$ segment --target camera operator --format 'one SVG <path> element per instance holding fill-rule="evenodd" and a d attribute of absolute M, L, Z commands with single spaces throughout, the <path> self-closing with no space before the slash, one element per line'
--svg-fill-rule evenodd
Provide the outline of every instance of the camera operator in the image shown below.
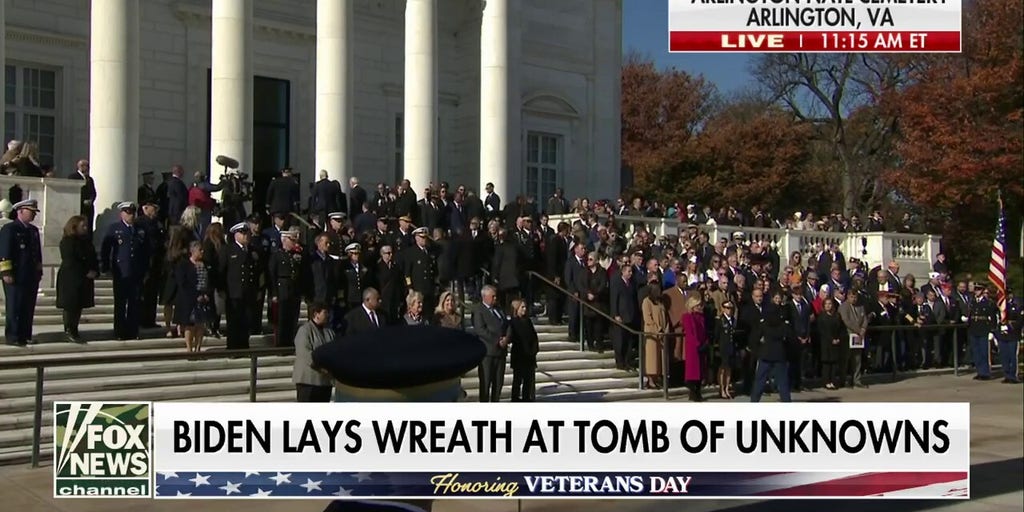
<path fill-rule="evenodd" d="M 251 200 L 252 183 L 248 181 L 248 176 L 234 168 L 222 175 L 219 185 L 222 191 L 219 216 L 222 217 L 222 224 L 232 226 L 244 220 L 247 215 L 244 202 Z"/>

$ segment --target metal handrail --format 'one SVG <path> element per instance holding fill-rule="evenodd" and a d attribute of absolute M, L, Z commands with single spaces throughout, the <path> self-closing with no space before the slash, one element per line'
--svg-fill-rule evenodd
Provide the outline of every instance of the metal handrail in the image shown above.
<path fill-rule="evenodd" d="M 583 307 L 588 308 L 611 323 L 631 334 L 637 336 L 638 342 L 638 355 L 642 353 L 643 346 L 645 337 L 654 337 L 662 339 L 662 390 L 664 399 L 669 400 L 669 387 L 668 383 L 669 367 L 669 359 L 671 355 L 667 341 L 668 337 L 683 337 L 682 333 L 672 331 L 664 332 L 647 332 L 635 329 L 621 322 L 575 295 L 546 277 L 534 271 L 528 271 L 528 275 L 539 280 L 558 292 L 566 296 L 578 304 L 580 308 L 580 319 L 582 332 L 582 317 Z M 638 357 L 638 388 L 643 390 L 644 374 L 644 357 Z M 580 340 L 582 351 L 584 341 L 581 335 Z"/>
<path fill-rule="evenodd" d="M 161 361 L 192 360 L 206 360 L 236 358 L 250 358 L 249 395 L 250 402 L 256 402 L 257 369 L 259 357 L 282 356 L 294 355 L 294 347 L 281 347 L 279 348 L 262 348 L 243 350 L 213 350 L 205 352 L 196 352 L 144 354 L 92 355 L 55 358 L 37 358 L 18 360 L 0 360 L 0 371 L 32 368 L 36 369 L 31 463 L 33 468 L 39 466 L 41 440 L 43 401 L 44 369 L 59 367 Z"/>

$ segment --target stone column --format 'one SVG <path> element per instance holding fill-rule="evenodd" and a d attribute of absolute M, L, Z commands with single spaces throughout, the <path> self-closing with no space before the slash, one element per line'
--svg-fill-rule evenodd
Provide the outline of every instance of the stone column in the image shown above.
<path fill-rule="evenodd" d="M 90 48 L 89 158 L 91 171 L 97 189 L 96 212 L 101 217 L 110 212 L 111 207 L 122 201 L 135 200 L 137 195 L 139 164 L 138 150 L 139 138 L 139 0 L 91 0 Z M 97 220 L 100 232 L 107 219 Z"/>
<path fill-rule="evenodd" d="M 316 180 L 319 169 L 327 170 L 330 179 L 339 181 L 345 191 L 353 170 L 353 90 L 352 61 L 354 2 L 334 0 L 317 0 L 316 92 L 316 135 L 315 160 L 316 172 L 311 179 Z"/>
<path fill-rule="evenodd" d="M 217 183 L 224 169 L 214 161 L 219 154 L 236 159 L 240 165 L 240 169 L 252 175 L 253 107 L 252 40 L 252 17 L 253 9 L 251 0 L 212 0 L 211 131 L 211 182 Z"/>
<path fill-rule="evenodd" d="M 437 0 L 407 0 L 405 18 L 404 110 L 403 116 L 404 130 L 403 165 L 404 177 L 410 180 L 413 191 L 422 190 L 436 177 L 438 108 L 437 91 L 437 45 L 436 41 L 437 19 Z"/>
<path fill-rule="evenodd" d="M 0 64 L 3 64 L 5 70 L 6 58 L 6 34 L 5 1 L 0 1 Z M 5 116 L 0 116 L 0 135 L 5 133 Z M 5 152 L 7 140 L 4 140 L 2 145 Z"/>
<path fill-rule="evenodd" d="M 487 0 L 483 11 L 480 46 L 481 69 L 480 100 L 480 181 L 478 191 L 483 196 L 486 183 L 493 183 L 503 205 L 514 200 L 521 188 L 518 178 L 519 172 L 517 168 L 520 143 L 520 109 L 516 73 L 517 64 L 515 39 L 518 35 L 516 16 L 519 2 L 515 0 Z M 547 199 L 537 198 L 539 202 Z"/>

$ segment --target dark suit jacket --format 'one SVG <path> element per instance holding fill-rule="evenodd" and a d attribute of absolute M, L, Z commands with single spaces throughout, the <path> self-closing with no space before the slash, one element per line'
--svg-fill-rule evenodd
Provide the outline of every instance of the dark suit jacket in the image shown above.
<path fill-rule="evenodd" d="M 508 349 L 498 346 L 498 339 L 506 335 L 508 326 L 507 320 L 503 312 L 497 308 L 493 308 L 497 314 L 485 306 L 481 302 L 473 305 L 472 325 L 475 333 L 485 345 L 488 357 L 505 357 Z"/>
<path fill-rule="evenodd" d="M 551 279 L 557 278 L 561 280 L 565 283 L 565 274 L 569 252 L 568 251 L 568 244 L 563 237 L 556 235 L 550 237 L 547 241 L 544 254 L 545 258 L 547 276 Z"/>
<path fill-rule="evenodd" d="M 521 284 L 519 281 L 521 263 L 520 252 L 515 241 L 507 240 L 496 247 L 491 266 L 492 276 L 500 290 L 507 290 L 518 288 Z"/>
<path fill-rule="evenodd" d="M 172 224 L 179 224 L 182 213 L 188 205 L 188 188 L 180 178 L 172 176 L 166 181 L 167 199 L 167 217 Z"/>
<path fill-rule="evenodd" d="M 326 179 L 321 179 L 314 184 L 311 196 L 311 210 L 326 215 L 338 211 L 343 211 L 347 206 L 344 196 L 337 182 Z"/>
<path fill-rule="evenodd" d="M 368 197 L 365 189 L 358 185 L 351 189 L 348 199 L 349 200 L 348 209 L 349 218 L 354 218 L 362 212 L 362 205 L 367 202 Z"/>
<path fill-rule="evenodd" d="M 273 180 L 268 187 L 267 191 L 266 204 L 269 213 L 290 213 L 299 211 L 300 196 L 299 185 L 294 177 L 286 177 L 282 176 Z"/>
<path fill-rule="evenodd" d="M 636 321 L 639 311 L 637 290 L 635 284 L 632 280 L 625 282 L 620 274 L 610 278 L 610 309 L 609 314 L 614 317 L 620 316 L 624 324 L 632 324 Z"/>
<path fill-rule="evenodd" d="M 585 272 L 585 261 L 581 264 L 576 258 L 574 254 L 569 254 L 565 262 L 564 274 L 563 276 L 564 286 L 571 292 L 576 293 L 580 291 L 577 287 L 577 283 L 580 278 L 579 276 Z"/>
<path fill-rule="evenodd" d="M 365 310 L 362 305 L 349 311 L 345 316 L 346 323 L 345 334 L 347 336 L 369 331 L 377 329 L 387 324 L 387 320 L 381 311 L 376 311 L 376 314 L 379 326 L 374 325 L 370 317 Z"/>
<path fill-rule="evenodd" d="M 86 176 L 80 192 L 80 207 L 83 212 L 91 212 L 96 198 L 96 191 L 94 181 L 91 176 Z M 74 180 L 83 180 L 83 176 L 76 172 L 71 173 L 68 178 Z"/>
<path fill-rule="evenodd" d="M 790 324 L 792 327 L 793 335 L 797 337 L 810 337 L 811 333 L 811 316 L 813 312 L 813 307 L 809 302 L 803 301 L 799 310 L 794 302 L 790 302 L 787 306 Z"/>

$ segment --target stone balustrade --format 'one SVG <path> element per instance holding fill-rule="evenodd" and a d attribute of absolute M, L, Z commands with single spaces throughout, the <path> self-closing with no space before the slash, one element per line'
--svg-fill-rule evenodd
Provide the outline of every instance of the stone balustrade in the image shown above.
<path fill-rule="evenodd" d="M 40 211 L 34 223 L 40 230 L 44 267 L 49 274 L 60 261 L 59 246 L 65 224 L 69 218 L 80 213 L 80 193 L 82 185 L 81 181 L 57 178 L 38 178 L 7 176 L 0 176 L 0 198 L 8 198 L 10 189 L 16 186 L 22 188 L 22 199 L 34 199 L 38 201 Z M 45 280 L 53 276 L 43 276 Z"/>
<path fill-rule="evenodd" d="M 932 264 L 940 250 L 941 236 L 928 234 L 913 234 L 889 232 L 863 232 L 853 233 L 730 226 L 709 224 L 696 226 L 701 230 L 707 232 L 712 242 L 724 238 L 731 239 L 734 233 L 743 231 L 748 241 L 774 244 L 785 263 L 793 252 L 800 252 L 805 262 L 823 246 L 838 245 L 846 257 L 856 257 L 866 262 L 868 268 L 880 265 L 884 266 L 894 260 L 901 265 L 901 275 L 911 274 L 921 278 L 931 271 Z M 616 222 L 627 236 L 631 236 L 640 226 L 659 236 L 677 235 L 692 225 L 673 218 L 661 218 L 618 216 Z M 549 215 L 549 226 L 555 229 L 560 221 L 572 222 L 578 219 L 577 215 Z"/>

